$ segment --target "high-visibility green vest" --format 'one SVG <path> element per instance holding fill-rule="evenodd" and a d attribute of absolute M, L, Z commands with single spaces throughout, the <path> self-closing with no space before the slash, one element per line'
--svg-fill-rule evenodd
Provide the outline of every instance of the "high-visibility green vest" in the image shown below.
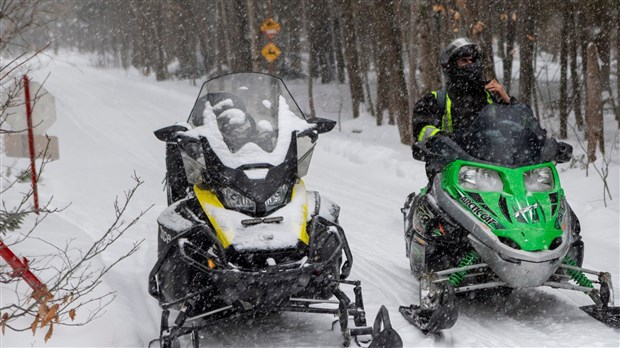
<path fill-rule="evenodd" d="M 453 131 L 451 108 L 452 104 L 451 100 L 447 92 L 440 90 L 438 91 L 433 91 L 431 92 L 437 100 L 439 107 L 444 109 L 444 113 L 442 117 L 442 121 L 441 128 L 438 128 L 432 125 L 428 125 L 422 128 L 418 136 L 418 142 L 427 139 L 431 137 L 441 130 L 449 132 Z M 487 101 L 488 104 L 492 104 L 493 100 L 490 93 L 485 90 Z"/>

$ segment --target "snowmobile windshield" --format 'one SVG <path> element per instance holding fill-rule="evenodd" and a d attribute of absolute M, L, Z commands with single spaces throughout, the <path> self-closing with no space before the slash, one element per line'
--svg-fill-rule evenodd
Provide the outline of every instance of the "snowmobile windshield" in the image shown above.
<path fill-rule="evenodd" d="M 244 165 L 259 163 L 264 163 L 276 166 L 284 161 L 295 131 L 298 134 L 315 126 L 307 123 L 304 116 L 282 81 L 278 78 L 269 75 L 256 73 L 237 73 L 222 76 L 208 81 L 204 84 L 193 108 L 188 121 L 194 128 L 185 134 L 206 138 L 209 144 L 223 164 L 230 168 L 237 168 Z"/>
<path fill-rule="evenodd" d="M 490 104 L 481 111 L 469 128 L 456 131 L 452 139 L 469 155 L 483 161 L 504 165 L 514 165 L 518 166 L 534 164 L 547 161 L 543 148 L 547 145 L 546 131 L 541 128 L 531 109 L 527 106 L 519 104 L 515 105 Z"/>

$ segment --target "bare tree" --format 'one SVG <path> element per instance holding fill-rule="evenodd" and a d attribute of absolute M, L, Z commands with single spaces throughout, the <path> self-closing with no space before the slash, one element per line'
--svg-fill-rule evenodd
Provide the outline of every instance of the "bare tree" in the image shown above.
<path fill-rule="evenodd" d="M 313 96 L 313 76 L 312 71 L 314 63 L 313 55 L 309 53 L 308 62 L 308 95 L 309 101 L 310 117 L 312 118 L 316 117 Z M 304 31 L 309 39 L 310 37 L 308 21 L 307 17 L 308 15 L 308 6 L 307 0 L 302 0 L 302 23 Z M 311 51 L 311 46 L 312 45 L 308 44 L 308 50 Z"/>
<path fill-rule="evenodd" d="M 580 17 L 575 14 L 576 10 L 576 6 L 575 2 L 571 0 L 569 3 L 570 8 L 569 13 L 570 26 L 569 29 L 569 47 L 571 80 L 572 94 L 573 110 L 575 117 L 576 124 L 579 130 L 582 130 L 584 123 L 582 113 L 582 103 L 581 84 L 579 80 L 579 75 L 577 66 L 578 50 L 578 42 L 580 31 L 577 27 L 575 21 Z"/>
<path fill-rule="evenodd" d="M 344 48 L 346 63 L 347 73 L 349 80 L 349 85 L 352 101 L 352 110 L 353 118 L 359 117 L 359 108 L 360 104 L 363 100 L 362 80 L 360 75 L 359 61 L 357 49 L 356 45 L 357 41 L 357 35 L 354 20 L 354 4 L 352 0 L 342 0 L 342 39 Z"/>
<path fill-rule="evenodd" d="M 598 62 L 598 54 L 596 45 L 590 44 L 587 50 L 588 57 L 587 74 L 588 85 L 586 106 L 587 124 L 588 162 L 594 162 L 596 159 L 596 151 L 597 145 L 603 155 L 605 148 L 604 143 L 603 120 L 602 81 L 600 68 Z"/>
<path fill-rule="evenodd" d="M 501 20 L 500 33 L 500 41 L 499 54 L 502 59 L 503 71 L 503 84 L 507 93 L 510 94 L 512 82 L 512 68 L 515 40 L 517 15 L 513 7 L 514 7 L 513 2 L 509 0 L 502 0 L 501 5 L 500 22 Z"/>
<path fill-rule="evenodd" d="M 534 83 L 535 79 L 534 70 L 535 46 L 535 42 L 537 38 L 536 27 L 537 6 L 535 2 L 521 2 L 519 10 L 519 20 L 521 28 L 521 33 L 519 41 L 520 45 L 520 63 L 521 65 L 519 81 L 519 99 L 526 104 L 532 104 L 534 92 Z"/>
<path fill-rule="evenodd" d="M 64 243 L 51 236 L 47 236 L 38 229 L 50 214 L 58 213 L 67 207 L 54 208 L 51 199 L 45 202 L 37 209 L 30 204 L 35 189 L 27 181 L 35 172 L 37 181 L 44 177 L 44 169 L 51 159 L 44 150 L 37 168 L 20 168 L 15 165 L 3 166 L 0 178 L 0 249 L 3 255 L 7 255 L 9 249 L 20 251 L 10 263 L 0 263 L 0 291 L 4 295 L 0 308 L 0 326 L 3 335 L 7 329 L 17 331 L 32 330 L 34 335 L 38 329 L 46 330 L 45 340 L 52 338 L 54 326 L 61 325 L 73 326 L 84 325 L 98 317 L 114 298 L 114 291 L 102 294 L 95 291 L 101 283 L 103 276 L 124 259 L 134 254 L 139 248 L 141 241 L 135 243 L 124 253 L 111 262 L 99 267 L 94 263 L 95 259 L 121 238 L 147 211 L 143 211 L 127 221 L 126 214 L 129 203 L 142 182 L 134 173 L 135 185 L 126 192 L 123 199 L 114 203 L 114 218 L 110 226 L 86 249 L 74 247 L 70 242 Z M 24 107 L 18 96 L 22 93 L 21 76 L 30 72 L 32 59 L 50 44 L 38 47 L 28 40 L 30 30 L 45 24 L 39 21 L 38 12 L 43 4 L 39 2 L 0 1 L 0 42 L 4 57 L 12 57 L 0 62 L 0 84 L 3 94 L 3 101 L 0 105 L 0 134 L 20 133 L 25 130 L 13 129 L 6 121 L 15 107 Z M 21 278 L 25 275 L 30 275 L 28 284 L 34 288 L 34 293 Z M 39 93 L 35 92 L 31 103 L 37 103 Z M 12 269 L 15 264 L 19 265 L 18 269 Z"/>
<path fill-rule="evenodd" d="M 421 83 L 420 86 L 420 94 L 423 95 L 441 87 L 441 72 L 439 64 L 439 44 L 437 38 L 439 35 L 433 28 L 432 23 L 434 11 L 431 0 L 421 0 L 419 7 L 419 31 L 420 35 L 419 40 L 420 61 L 419 66 Z"/>
<path fill-rule="evenodd" d="M 568 64 L 568 44 L 566 40 L 561 40 L 560 59 L 560 100 L 559 104 L 560 112 L 560 139 L 567 139 L 568 108 L 569 107 L 568 96 L 567 76 Z M 570 8 L 570 4 L 566 3 L 562 7 L 562 37 L 568 37 L 569 29 L 571 25 Z"/>

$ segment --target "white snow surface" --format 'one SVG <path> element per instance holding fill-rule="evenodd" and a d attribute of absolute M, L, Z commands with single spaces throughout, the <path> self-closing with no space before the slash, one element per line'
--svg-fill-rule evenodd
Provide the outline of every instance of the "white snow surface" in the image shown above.
<path fill-rule="evenodd" d="M 167 207 L 163 186 L 165 145 L 154 137 L 152 131 L 187 119 L 199 87 L 189 81 L 156 82 L 154 77 L 145 77 L 136 70 L 97 69 L 88 57 L 68 52 L 42 60 L 43 66 L 32 78 L 42 82 L 49 73 L 45 88 L 56 97 L 57 120 L 47 133 L 59 137 L 61 159 L 47 166 L 39 190 L 42 202 L 54 197 L 53 205 L 60 207 L 72 203 L 67 209 L 50 217 L 35 230 L 38 235 L 50 236 L 61 245 L 71 238 L 77 247 L 85 247 L 98 238 L 114 219 L 113 200 L 132 185 L 131 174 L 136 172 L 144 181 L 127 212 L 130 217 L 152 205 L 152 209 L 114 246 L 94 262 L 104 264 L 125 253 L 134 241 L 145 240 L 137 254 L 122 262 L 104 277 L 98 293 L 116 291 L 117 297 L 102 316 L 84 327 L 55 327 L 53 337 L 46 345 L 43 332 L 6 332 L 0 339 L 1 347 L 144 347 L 159 334 L 160 312 L 157 302 L 147 292 L 148 274 L 156 260 L 157 237 L 157 216 Z M 406 347 L 619 347 L 620 333 L 591 318 L 577 307 L 592 304 L 588 296 L 565 290 L 538 288 L 517 290 L 505 299 L 484 302 L 459 300 L 460 314 L 455 326 L 439 335 L 424 335 L 403 319 L 397 311 L 399 305 L 417 303 L 417 282 L 410 273 L 404 245 L 402 216 L 399 210 L 409 193 L 426 185 L 425 165 L 412 159 L 409 147 L 399 144 L 396 126 L 375 127 L 375 120 L 364 110 L 358 119 L 351 119 L 348 86 L 315 84 L 314 98 L 318 116 L 342 121 L 333 131 L 320 137 L 309 172 L 304 181 L 309 190 L 316 190 L 341 206 L 340 222 L 345 231 L 354 256 L 354 264 L 350 279 L 362 280 L 365 305 L 370 325 L 382 303 L 389 309 L 393 326 L 400 334 Z M 611 115 L 606 115 L 606 133 L 611 161 L 608 178 L 612 199 L 603 203 L 603 183 L 592 167 L 589 172 L 567 163 L 559 166 L 561 180 L 570 204 L 580 218 L 585 249 L 585 268 L 610 272 L 614 280 L 615 300 L 620 303 L 619 180 L 619 168 L 617 126 Z M 202 332 L 205 346 L 246 347 L 338 347 L 342 345 L 339 330 L 331 331 L 332 316 L 320 314 L 278 313 L 263 318 L 238 320 L 214 326 Z M 296 80 L 287 83 L 302 109 L 307 107 L 306 81 Z M 1 306 L 11 297 L 14 288 L 1 286 Z M 34 244 L 32 249 L 15 249 L 18 255 L 43 254 Z M 16 162 L 24 168 L 28 161 L 2 157 L 2 166 Z M 576 157 L 583 154 L 574 135 L 567 141 L 574 146 Z M 82 309 L 77 318 L 88 315 Z"/>

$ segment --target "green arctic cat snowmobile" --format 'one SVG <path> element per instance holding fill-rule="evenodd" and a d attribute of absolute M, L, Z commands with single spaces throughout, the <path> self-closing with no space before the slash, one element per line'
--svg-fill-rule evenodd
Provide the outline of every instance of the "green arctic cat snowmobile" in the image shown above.
<path fill-rule="evenodd" d="M 613 307 L 614 299 L 610 273 L 582 269 L 584 249 L 578 220 L 568 205 L 554 164 L 568 161 L 572 155 L 572 146 L 546 137 L 546 133 L 539 125 L 530 108 L 524 105 L 505 105 L 491 104 L 481 111 L 470 127 L 448 135 L 439 134 L 427 141 L 413 145 L 413 158 L 426 162 L 430 183 L 418 194 L 409 195 L 403 208 L 406 248 L 412 272 L 419 281 L 419 305 L 400 306 L 400 313 L 411 323 L 426 333 L 435 332 L 452 327 L 457 320 L 458 314 L 455 298 L 460 292 L 473 294 L 491 289 L 509 293 L 512 289 L 544 286 L 580 291 L 589 295 L 596 304 L 580 308 L 595 318 L 613 327 L 620 327 L 620 307 Z"/>

